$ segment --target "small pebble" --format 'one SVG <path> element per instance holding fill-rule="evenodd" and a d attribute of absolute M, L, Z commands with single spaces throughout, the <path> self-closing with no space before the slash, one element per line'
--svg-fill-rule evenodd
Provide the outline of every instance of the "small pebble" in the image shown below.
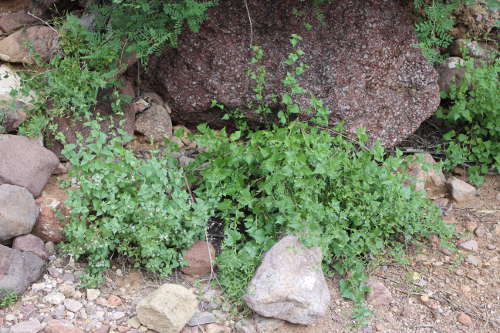
<path fill-rule="evenodd" d="M 87 299 L 90 301 L 94 301 L 99 297 L 100 293 L 100 291 L 96 289 L 87 289 L 86 291 Z"/>
<path fill-rule="evenodd" d="M 462 312 L 460 312 L 457 317 L 457 320 L 462 324 L 466 326 L 471 326 L 472 324 L 473 323 L 471 317 L 466 314 Z"/>
<path fill-rule="evenodd" d="M 488 244 L 490 245 L 487 245 L 487 249 L 490 250 L 495 250 L 496 248 L 496 246 L 492 244 Z"/>

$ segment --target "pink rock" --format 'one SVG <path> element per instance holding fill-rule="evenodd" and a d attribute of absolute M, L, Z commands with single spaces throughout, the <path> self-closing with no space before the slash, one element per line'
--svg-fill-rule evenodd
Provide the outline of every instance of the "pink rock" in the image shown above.
<path fill-rule="evenodd" d="M 39 321 L 35 319 L 31 319 L 31 320 L 21 322 L 15 325 L 10 328 L 10 333 L 35 333 L 40 332 L 43 328 L 42 324 Z"/>
<path fill-rule="evenodd" d="M 45 329 L 45 333 L 83 333 L 84 331 L 80 329 L 75 327 L 69 323 L 61 320 L 56 320 L 52 319 L 54 320 L 49 320 Z"/>
<path fill-rule="evenodd" d="M 198 241 L 185 253 L 184 258 L 189 264 L 181 268 L 182 272 L 189 275 L 202 275 L 210 273 L 211 269 L 210 260 L 214 261 L 215 257 L 215 249 L 211 244 L 204 241 Z"/>
<path fill-rule="evenodd" d="M 28 15 L 25 11 L 21 10 L 22 11 L 18 11 L 11 13 L 6 13 L 0 14 L 0 28 L 4 33 L 9 34 L 20 28 L 30 24 L 36 23 L 38 21 L 32 16 Z"/>
<path fill-rule="evenodd" d="M 14 239 L 12 247 L 14 249 L 18 249 L 18 250 L 31 252 L 35 254 L 41 258 L 45 260 L 48 258 L 48 253 L 46 252 L 44 242 L 38 237 L 29 233 L 28 235 L 19 236 Z"/>
<path fill-rule="evenodd" d="M 387 305 L 393 302 L 394 300 L 390 291 L 384 284 L 379 281 L 374 280 L 370 280 L 366 285 L 371 288 L 367 296 L 368 303 L 375 305 Z"/>
<path fill-rule="evenodd" d="M 33 50 L 42 60 L 47 62 L 51 59 L 58 49 L 58 33 L 50 27 L 44 25 L 42 26 L 35 26 L 19 30 L 0 41 L 0 59 L 7 62 L 18 63 L 35 64 L 35 59 L 31 50 L 32 49 L 26 45 L 32 45 Z"/>
<path fill-rule="evenodd" d="M 31 141 L 27 137 L 12 135 L 0 135 L 0 184 L 10 184 L 24 187 L 30 191 L 35 198 L 39 196 L 53 171 L 59 165 L 59 160 L 53 153 Z"/>

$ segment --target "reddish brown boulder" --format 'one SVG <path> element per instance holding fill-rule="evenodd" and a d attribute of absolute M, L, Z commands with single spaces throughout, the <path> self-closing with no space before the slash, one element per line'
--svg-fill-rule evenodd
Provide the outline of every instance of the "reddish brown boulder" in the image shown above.
<path fill-rule="evenodd" d="M 204 121 L 219 125 L 222 112 L 210 107 L 213 99 L 231 108 L 239 108 L 249 116 L 256 118 L 246 107 L 253 98 L 254 83 L 246 76 L 251 56 L 250 43 L 261 46 L 264 52 L 263 65 L 267 68 L 265 99 L 273 106 L 272 93 L 280 95 L 286 91 L 280 83 L 290 69 L 284 62 L 292 49 L 288 38 L 294 33 L 304 37 L 299 46 L 305 53 L 301 59 L 309 68 L 299 79 L 301 86 L 322 99 L 331 111 L 329 118 L 331 124 L 343 119 L 351 131 L 359 127 L 365 127 L 373 138 L 378 138 L 387 146 L 393 146 L 418 128 L 421 122 L 434 113 L 440 101 L 436 72 L 415 46 L 417 42 L 410 13 L 400 1 L 331 1 L 320 6 L 324 24 L 318 21 L 317 13 L 308 1 L 291 0 L 275 1 L 260 0 L 248 2 L 249 13 L 242 2 L 220 0 L 219 5 L 208 9 L 208 19 L 197 33 L 184 33 L 180 38 L 178 48 L 166 50 L 162 55 L 151 58 L 148 79 L 149 88 L 160 94 L 172 109 L 172 121 L 190 126 Z M 303 96 L 296 101 L 304 111 L 309 104 L 309 98 Z M 305 23 L 312 23 L 312 29 L 306 29 Z M 298 10 L 304 14 L 294 15 L 293 10 Z M 253 22 L 250 28 L 248 13 Z"/>
<path fill-rule="evenodd" d="M 33 234 L 39 237 L 45 242 L 50 241 L 54 243 L 58 243 L 64 240 L 63 229 L 63 225 L 56 215 L 59 211 L 63 216 L 69 216 L 69 210 L 63 205 L 67 198 L 66 192 L 60 188 L 55 177 L 52 177 L 39 198 L 35 201 L 40 205 L 40 214 L 36 223 L 32 231 Z"/>
<path fill-rule="evenodd" d="M 188 263 L 187 265 L 181 268 L 182 272 L 189 275 L 203 275 L 207 274 L 211 272 L 211 261 L 213 262 L 215 258 L 215 250 L 212 244 L 208 243 L 204 241 L 198 241 L 185 253 L 184 258 Z"/>
<path fill-rule="evenodd" d="M 30 191 L 35 198 L 39 196 L 53 171 L 59 164 L 58 158 L 50 151 L 25 137 L 5 134 L 0 136 L 0 184 L 10 184 L 24 187 Z"/>
<path fill-rule="evenodd" d="M 28 28 L 19 30 L 0 41 L 0 60 L 8 62 L 17 63 L 34 64 L 35 60 L 34 56 L 39 56 L 42 61 L 48 62 L 57 51 L 58 47 L 58 34 L 53 28 L 46 26 L 34 26 Z"/>
<path fill-rule="evenodd" d="M 38 237 L 31 234 L 20 236 L 15 238 L 12 245 L 12 248 L 15 249 L 27 252 L 31 252 L 36 255 L 45 260 L 48 258 L 48 254 L 45 248 L 44 242 Z"/>

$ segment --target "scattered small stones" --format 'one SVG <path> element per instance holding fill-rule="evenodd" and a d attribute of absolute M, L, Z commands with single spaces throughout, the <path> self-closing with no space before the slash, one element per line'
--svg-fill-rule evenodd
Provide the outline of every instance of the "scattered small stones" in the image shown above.
<path fill-rule="evenodd" d="M 460 324 L 461 322 L 461 324 L 469 327 L 470 326 L 473 324 L 471 317 L 463 312 L 461 312 L 457 315 L 457 319 Z"/>
<path fill-rule="evenodd" d="M 478 245 L 477 241 L 473 240 L 466 240 L 468 241 L 463 241 L 458 244 L 458 247 L 461 249 L 474 252 L 478 251 Z"/>

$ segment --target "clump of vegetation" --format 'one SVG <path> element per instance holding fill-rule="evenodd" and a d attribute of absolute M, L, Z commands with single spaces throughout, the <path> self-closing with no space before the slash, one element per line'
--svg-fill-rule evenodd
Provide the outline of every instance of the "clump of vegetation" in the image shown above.
<path fill-rule="evenodd" d="M 123 132 L 113 138 L 102 132 L 98 123 L 94 121 L 87 124 L 91 128 L 90 135 L 79 147 L 70 144 L 66 146 L 63 152 L 71 164 L 70 176 L 76 184 L 67 183 L 69 196 L 65 204 L 71 212 L 64 230 L 67 242 L 62 245 L 62 249 L 78 258 L 85 258 L 88 263 L 83 281 L 86 287 L 94 286 L 102 282 L 102 272 L 110 266 L 110 259 L 115 253 L 128 259 L 137 267 L 143 267 L 149 271 L 167 275 L 175 268 L 183 265 L 182 252 L 187 249 L 196 241 L 204 238 L 205 227 L 210 216 L 208 204 L 202 199 L 194 200 L 184 188 L 185 182 L 183 171 L 169 153 L 162 155 L 153 152 L 153 158 L 146 160 L 138 159 L 132 152 L 123 146 L 128 140 Z"/>
<path fill-rule="evenodd" d="M 0 309 L 9 307 L 17 301 L 18 297 L 16 293 L 14 291 L 5 289 L 0 289 Z"/>
<path fill-rule="evenodd" d="M 500 66 L 500 61 L 498 57 L 490 64 L 483 62 L 476 66 L 475 59 L 469 58 L 463 65 L 465 72 L 463 79 L 459 82 L 451 85 L 449 91 L 442 93 L 442 98 L 446 100 L 448 107 L 441 107 L 438 111 L 437 116 L 445 121 L 445 125 L 452 129 L 443 136 L 446 142 L 442 151 L 447 155 L 444 164 L 446 168 L 451 169 L 458 165 L 468 164 L 469 177 L 472 183 L 479 184 L 483 182 L 482 174 L 487 173 L 491 167 L 500 173 L 500 109 L 498 105 L 498 98 L 500 91 L 498 81 Z"/>
<path fill-rule="evenodd" d="M 215 203 L 215 218 L 223 224 L 225 235 L 217 262 L 219 270 L 218 280 L 228 295 L 239 302 L 264 253 L 284 234 L 296 234 L 308 246 L 320 246 L 323 251 L 325 272 L 336 271 L 344 277 L 341 283 L 342 295 L 362 304 L 366 290 L 363 284 L 367 262 L 372 258 L 387 254 L 401 253 L 405 246 L 422 237 L 438 234 L 445 239 L 450 236 L 450 231 L 441 220 L 439 211 L 423 194 L 403 185 L 408 177 L 403 171 L 411 160 L 404 160 L 400 151 L 391 157 L 386 157 L 384 150 L 379 143 L 370 148 L 366 148 L 367 135 L 360 130 L 355 144 L 344 134 L 341 125 L 335 131 L 322 128 L 328 113 L 319 99 L 311 98 L 311 108 L 302 111 L 293 101 L 295 95 L 308 93 L 298 85 L 297 76 L 303 72 L 304 65 L 299 61 L 298 36 L 292 36 L 291 41 L 294 50 L 289 57 L 291 68 L 282 83 L 291 90 L 277 99 L 283 106 L 278 115 L 279 123 L 253 132 L 247 125 L 230 134 L 200 126 L 199 131 L 204 135 L 198 142 L 209 151 L 201 154 L 192 168 L 191 179 L 197 185 L 196 196 Z M 255 90 L 261 101 L 264 81 L 257 78 Z M 259 65 L 256 72 L 250 72 L 252 79 L 255 73 L 266 73 Z M 254 48 L 259 60 L 263 56 L 260 48 Z M 265 106 L 257 109 L 269 111 L 269 107 Z M 362 317 L 367 312 L 363 310 L 357 314 Z"/>
<path fill-rule="evenodd" d="M 28 119 L 20 129 L 20 135 L 35 136 L 48 132 L 57 132 L 52 119 L 63 116 L 73 119 L 90 119 L 94 113 L 93 108 L 97 102 L 99 92 L 107 88 L 114 89 L 113 98 L 116 112 L 120 112 L 120 105 L 125 100 L 117 92 L 120 82 L 116 75 L 124 68 L 125 58 L 136 57 L 141 61 L 146 62 L 149 56 L 160 49 L 161 45 L 176 46 L 177 37 L 186 25 L 195 32 L 205 17 L 205 10 L 215 3 L 211 1 L 182 0 L 178 1 L 143 0 L 138 1 L 126 0 L 111 0 L 113 1 L 91 8 L 97 16 L 92 27 L 84 26 L 79 18 L 71 15 L 55 20 L 54 24 L 59 32 L 60 52 L 47 64 L 37 63 L 44 71 L 25 72 L 21 94 L 28 95 L 30 91 L 36 91 L 36 97 L 32 102 L 33 106 L 27 111 Z"/>

